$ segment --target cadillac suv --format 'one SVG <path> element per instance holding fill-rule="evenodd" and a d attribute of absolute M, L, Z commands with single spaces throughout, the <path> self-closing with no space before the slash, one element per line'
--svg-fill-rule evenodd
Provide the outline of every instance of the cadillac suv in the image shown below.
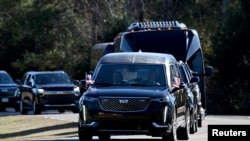
<path fill-rule="evenodd" d="M 188 88 L 184 83 L 180 83 L 180 76 L 176 59 L 172 55 L 168 54 L 139 52 L 121 52 L 119 53 L 110 53 L 102 57 L 99 61 L 90 80 L 86 81 L 88 86 L 86 91 L 84 92 L 79 101 L 79 114 L 78 133 L 80 141 L 91 141 L 93 136 L 97 135 L 101 141 L 110 139 L 111 135 L 133 135 L 140 134 L 158 137 L 162 137 L 163 141 L 189 140 L 190 118 L 190 99 L 187 93 Z"/>

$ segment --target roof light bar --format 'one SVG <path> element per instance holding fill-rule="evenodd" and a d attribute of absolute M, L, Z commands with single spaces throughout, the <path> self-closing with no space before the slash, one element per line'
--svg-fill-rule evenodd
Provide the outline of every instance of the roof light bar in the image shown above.
<path fill-rule="evenodd" d="M 156 22 L 140 22 L 132 23 L 128 28 L 129 31 L 134 30 L 136 31 L 141 30 L 154 29 L 158 29 L 159 31 L 159 28 L 164 29 L 170 29 L 168 28 L 175 29 L 187 29 L 186 25 L 185 24 L 178 21 L 160 21 Z"/>

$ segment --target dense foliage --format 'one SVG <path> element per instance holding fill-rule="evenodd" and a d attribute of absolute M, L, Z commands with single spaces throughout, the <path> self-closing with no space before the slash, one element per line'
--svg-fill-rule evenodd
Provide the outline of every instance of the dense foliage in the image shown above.
<path fill-rule="evenodd" d="M 216 67 L 217 71 L 213 80 L 213 90 L 210 94 L 210 104 L 213 113 L 241 114 L 249 115 L 250 95 L 250 91 L 249 87 L 250 81 L 250 51 L 249 47 L 248 42 L 250 38 L 250 25 L 248 24 L 250 21 L 250 15 L 249 11 L 250 1 L 248 0 L 242 0 L 241 2 L 235 1 L 229 4 L 224 17 L 225 17 L 224 21 L 220 23 L 220 26 L 218 26 L 214 36 L 210 39 L 214 42 L 212 47 L 214 52 L 210 59 L 211 64 Z"/>
<path fill-rule="evenodd" d="M 205 64 L 214 66 L 215 74 L 207 79 L 208 113 L 225 114 L 250 114 L 249 76 L 250 68 L 250 51 L 247 44 L 250 37 L 249 12 L 248 8 L 250 4 L 249 0 L 188 0 L 139 0 L 106 0 L 102 1 L 98 0 L 72 0 L 68 1 L 56 0 L 0 0 L 0 68 L 11 73 L 15 79 L 20 79 L 23 73 L 30 70 L 54 70 L 61 69 L 69 73 L 73 79 L 82 79 L 85 73 L 89 71 L 89 50 L 95 43 L 113 41 L 114 37 L 120 32 L 125 30 L 130 23 L 138 21 L 159 21 L 172 19 L 184 22 L 189 28 L 193 28 L 197 30 L 200 36 L 205 58 Z"/>

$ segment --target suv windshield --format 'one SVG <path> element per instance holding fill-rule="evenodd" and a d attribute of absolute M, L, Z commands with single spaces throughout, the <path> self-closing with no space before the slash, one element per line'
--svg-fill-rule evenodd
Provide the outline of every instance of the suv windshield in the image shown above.
<path fill-rule="evenodd" d="M 59 83 L 57 84 L 61 83 L 59 84 L 66 83 L 70 83 L 70 80 L 68 76 L 64 73 L 45 73 L 43 74 L 37 74 L 35 77 L 35 82 L 38 84 L 56 84 Z"/>
<path fill-rule="evenodd" d="M 165 72 L 162 65 L 155 65 L 135 64 L 102 64 L 104 65 L 100 65 L 96 78 L 94 75 L 95 83 L 97 85 L 121 85 L 119 86 L 125 85 L 146 86 L 166 86 L 166 79 L 164 73 Z"/>
<path fill-rule="evenodd" d="M 11 76 L 6 73 L 0 73 L 0 84 L 4 84 L 13 83 L 13 81 L 11 77 L 9 77 Z"/>

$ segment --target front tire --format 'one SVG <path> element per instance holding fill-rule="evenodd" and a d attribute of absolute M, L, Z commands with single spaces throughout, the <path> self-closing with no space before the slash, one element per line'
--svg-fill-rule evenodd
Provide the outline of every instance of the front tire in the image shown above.
<path fill-rule="evenodd" d="M 202 109 L 199 105 L 198 109 L 199 108 L 198 112 L 199 114 L 198 123 L 198 127 L 202 127 L 202 119 L 203 121 L 202 117 L 203 119 Z"/>
<path fill-rule="evenodd" d="M 201 112 L 201 109 L 199 113 L 198 123 L 198 127 L 202 127 L 202 117 L 203 119 L 202 115 L 203 116 Z"/>
<path fill-rule="evenodd" d="M 5 107 L 0 101 L 0 111 L 3 112 L 7 109 Z M 0 100 L 1 102 L 1 98 Z"/>
<path fill-rule="evenodd" d="M 100 133 L 98 136 L 99 140 L 102 141 L 106 141 L 110 140 L 111 136 L 111 134 L 107 133 Z"/>
<path fill-rule="evenodd" d="M 202 116 L 201 113 L 199 117 L 200 117 L 198 120 L 198 127 L 202 127 L 202 120 L 201 116 Z"/>
<path fill-rule="evenodd" d="M 58 112 L 61 113 L 65 113 L 65 109 L 59 109 Z"/>
<path fill-rule="evenodd" d="M 26 115 L 28 111 L 24 108 L 23 102 L 21 98 L 20 101 L 20 105 L 19 103 L 20 107 L 20 112 L 22 115 Z"/>
<path fill-rule="evenodd" d="M 19 105 L 21 104 L 17 104 L 14 108 L 16 112 L 19 112 L 20 110 L 20 106 Z"/>
<path fill-rule="evenodd" d="M 195 129 L 195 133 L 198 132 L 198 116 L 196 112 L 195 117 L 195 127 L 194 125 Z"/>
<path fill-rule="evenodd" d="M 185 123 L 185 127 L 181 127 L 178 129 L 177 130 L 177 139 L 180 140 L 188 140 L 189 139 L 190 127 L 190 110 L 187 110 L 186 116 L 185 119 L 186 120 Z"/>
<path fill-rule="evenodd" d="M 32 113 L 33 115 L 40 114 L 41 114 L 41 112 L 37 106 L 36 100 L 34 99 L 32 103 Z"/>
<path fill-rule="evenodd" d="M 72 111 L 74 113 L 79 113 L 79 109 L 77 108 L 73 108 Z"/>
<path fill-rule="evenodd" d="M 194 134 L 197 130 L 196 124 L 197 126 L 196 122 L 197 122 L 196 116 L 196 112 L 195 114 L 193 109 L 190 113 L 190 134 Z"/>
<path fill-rule="evenodd" d="M 174 108 L 173 110 L 172 122 L 172 126 L 171 133 L 168 135 L 163 135 L 162 137 L 162 141 L 177 141 L 177 123 L 176 112 Z"/>
<path fill-rule="evenodd" d="M 78 133 L 79 141 L 92 141 L 92 134 L 89 132 L 85 130 L 87 129 L 81 129 L 79 125 L 78 126 Z"/>

